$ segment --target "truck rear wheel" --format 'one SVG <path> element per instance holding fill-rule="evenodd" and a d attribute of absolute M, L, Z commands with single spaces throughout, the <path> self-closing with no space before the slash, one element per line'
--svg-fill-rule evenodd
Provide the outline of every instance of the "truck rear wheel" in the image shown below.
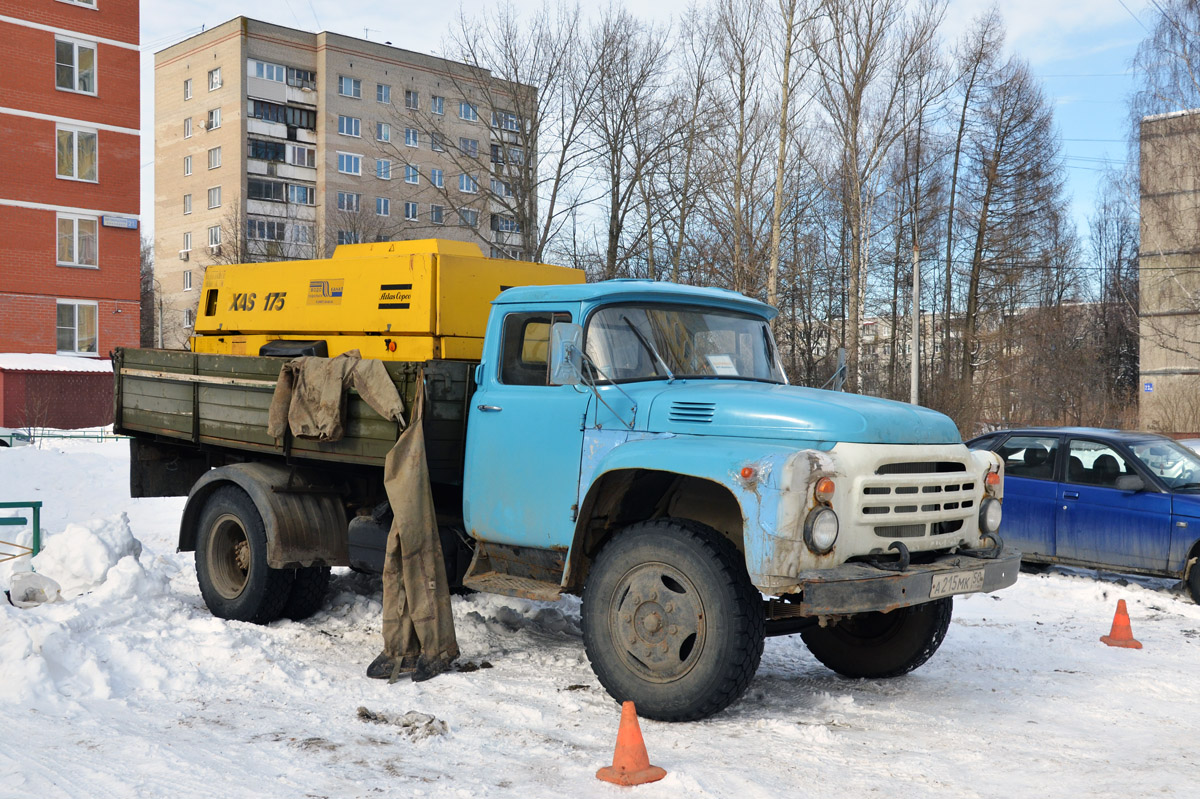
<path fill-rule="evenodd" d="M 214 491 L 207 500 L 200 518 L 196 554 L 197 578 L 205 603 L 213 614 L 221 618 L 264 624 L 279 618 L 289 598 L 294 580 L 294 569 L 271 569 L 267 564 L 265 528 L 260 514 L 250 497 L 240 488 L 227 484 Z"/>
<path fill-rule="evenodd" d="M 297 621 L 311 617 L 323 606 L 330 578 L 330 566 L 313 566 L 294 569 L 294 579 L 281 615 L 286 618 Z"/>
<path fill-rule="evenodd" d="M 890 678 L 908 673 L 925 663 L 939 648 L 949 627 L 952 613 L 952 599 L 948 597 L 927 603 L 897 609 L 886 613 L 876 612 L 856 614 L 827 627 L 814 626 L 803 630 L 801 636 L 808 649 L 818 661 L 842 676 L 854 678 Z"/>
<path fill-rule="evenodd" d="M 731 543 L 711 528 L 685 520 L 663 519 L 631 525 L 608 542 L 592 564 L 583 593 L 582 624 L 586 653 L 601 684 L 618 701 L 634 700 L 640 716 L 665 721 L 685 721 L 705 718 L 722 710 L 744 694 L 760 663 L 765 631 L 760 595 L 751 584 L 742 558 Z"/>

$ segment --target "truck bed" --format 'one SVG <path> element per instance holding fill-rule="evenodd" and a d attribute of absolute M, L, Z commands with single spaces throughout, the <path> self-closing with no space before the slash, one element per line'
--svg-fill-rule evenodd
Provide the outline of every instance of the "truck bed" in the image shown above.
<path fill-rule="evenodd" d="M 277 377 L 288 358 L 197 353 L 154 349 L 118 349 L 114 354 L 114 415 L 116 431 L 164 444 L 177 443 L 200 449 L 234 450 L 275 455 L 288 460 L 380 466 L 399 435 L 398 425 L 380 416 L 352 389 L 349 394 L 344 438 L 334 443 L 295 438 L 288 433 L 280 440 L 267 434 L 267 417 Z M 467 413 L 474 388 L 474 361 L 433 360 L 424 362 L 384 362 L 404 401 L 408 413 L 413 408 L 418 374 L 424 368 L 427 388 L 424 427 L 432 483 L 461 485 Z"/>

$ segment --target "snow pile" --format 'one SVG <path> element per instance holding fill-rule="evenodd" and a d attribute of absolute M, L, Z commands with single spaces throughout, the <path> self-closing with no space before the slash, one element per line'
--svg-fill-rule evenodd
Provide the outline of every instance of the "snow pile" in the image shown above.
<path fill-rule="evenodd" d="M 111 570 L 124 558 L 131 557 L 136 561 L 141 556 L 142 544 L 132 535 L 127 514 L 123 513 L 109 518 L 69 524 L 65 530 L 44 539 L 42 550 L 32 561 L 33 570 L 57 581 L 62 587 L 64 597 L 70 598 L 103 583 Z"/>

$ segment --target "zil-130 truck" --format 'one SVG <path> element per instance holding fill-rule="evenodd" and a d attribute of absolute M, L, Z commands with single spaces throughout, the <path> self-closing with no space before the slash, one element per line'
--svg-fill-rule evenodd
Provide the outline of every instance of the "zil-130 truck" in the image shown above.
<path fill-rule="evenodd" d="M 429 240 L 341 246 L 330 260 L 207 268 L 190 351 L 127 349 L 115 353 L 116 429 L 131 437 L 131 485 L 134 496 L 187 495 L 178 548 L 195 552 L 202 595 L 216 616 L 258 622 L 309 616 L 320 608 L 332 565 L 381 570 L 387 527 L 381 465 L 399 430 L 351 391 L 345 437 L 327 442 L 267 434 L 267 411 L 281 366 L 296 355 L 334 356 L 351 349 L 383 361 L 410 410 L 422 390 L 428 466 L 452 585 L 539 600 L 581 594 L 584 647 L 599 680 L 616 700 L 634 700 L 641 715 L 659 720 L 695 720 L 717 713 L 741 696 L 757 671 L 766 635 L 799 634 L 815 658 L 842 676 L 880 678 L 904 675 L 929 659 L 948 632 L 954 595 L 998 590 L 1017 580 L 1019 557 L 999 540 L 1003 465 L 994 453 L 968 451 L 950 418 L 922 407 L 787 384 L 769 323 L 776 310 L 732 291 L 632 279 L 586 284 L 578 270 L 485 258 L 474 244 Z"/>

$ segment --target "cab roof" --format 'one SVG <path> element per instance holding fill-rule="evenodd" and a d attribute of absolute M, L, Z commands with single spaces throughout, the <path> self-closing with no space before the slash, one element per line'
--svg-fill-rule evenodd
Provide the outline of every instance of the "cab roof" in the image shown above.
<path fill-rule="evenodd" d="M 545 302 L 666 302 L 683 304 L 712 305 L 756 315 L 768 320 L 776 316 L 777 310 L 769 305 L 736 292 L 720 288 L 692 286 L 644 279 L 614 279 L 600 282 L 568 285 L 524 286 L 511 288 L 502 292 L 492 303 L 496 305 Z"/>

